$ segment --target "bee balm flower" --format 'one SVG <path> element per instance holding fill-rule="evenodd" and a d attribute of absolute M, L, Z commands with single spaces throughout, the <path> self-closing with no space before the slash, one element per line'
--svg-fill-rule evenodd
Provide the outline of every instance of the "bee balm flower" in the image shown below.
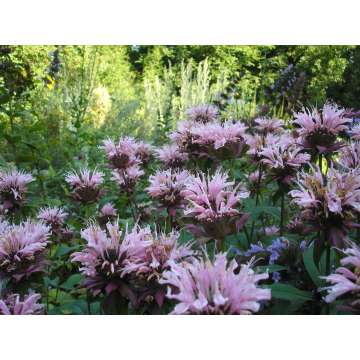
<path fill-rule="evenodd" d="M 38 303 L 41 297 L 40 294 L 33 293 L 25 296 L 22 301 L 19 294 L 14 294 L 7 296 L 7 298 L 0 300 L 0 315 L 39 315 L 43 313 L 44 306 Z"/>
<path fill-rule="evenodd" d="M 229 264 L 225 254 L 218 254 L 213 264 L 208 260 L 200 260 L 194 259 L 191 263 L 181 265 L 173 263 L 170 271 L 164 272 L 163 279 L 159 282 L 169 285 L 168 290 L 167 297 L 176 301 L 177 304 L 171 314 L 237 314 L 241 315 L 254 313 L 259 311 L 261 301 L 271 300 L 271 291 L 268 289 L 262 289 L 258 287 L 258 282 L 269 278 L 267 273 L 259 274 L 255 274 L 249 265 L 242 265 L 239 271 L 235 271 L 238 269 L 238 265 L 234 259 Z"/>

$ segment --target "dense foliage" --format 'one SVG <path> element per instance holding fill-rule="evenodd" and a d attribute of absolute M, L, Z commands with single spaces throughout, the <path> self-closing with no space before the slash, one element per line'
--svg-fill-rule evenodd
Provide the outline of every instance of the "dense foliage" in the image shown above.
<path fill-rule="evenodd" d="M 358 313 L 359 309 L 360 229 L 359 128 L 356 109 L 360 108 L 357 83 L 359 47 L 349 46 L 0 46 L 0 313 L 9 314 L 326 314 Z"/>

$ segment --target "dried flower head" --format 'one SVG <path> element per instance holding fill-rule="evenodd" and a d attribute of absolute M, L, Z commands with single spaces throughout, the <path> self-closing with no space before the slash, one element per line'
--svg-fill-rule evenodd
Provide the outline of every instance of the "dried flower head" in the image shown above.
<path fill-rule="evenodd" d="M 87 168 L 83 168 L 78 172 L 72 171 L 67 174 L 65 180 L 72 188 L 72 195 L 74 199 L 80 202 L 86 203 L 95 202 L 99 199 L 102 193 L 100 187 L 103 182 L 104 173 L 94 170 L 92 171 Z"/>
<path fill-rule="evenodd" d="M 218 254 L 213 264 L 208 260 L 199 260 L 195 259 L 190 263 L 181 265 L 173 263 L 170 271 L 164 272 L 163 279 L 159 282 L 169 285 L 167 297 L 178 302 L 171 314 L 251 314 L 259 311 L 260 307 L 260 302 L 271 299 L 271 291 L 268 289 L 262 289 L 258 287 L 258 282 L 268 278 L 268 273 L 259 274 L 255 274 L 249 265 L 242 265 L 238 272 L 238 265 L 235 260 L 228 263 L 225 254 Z"/>

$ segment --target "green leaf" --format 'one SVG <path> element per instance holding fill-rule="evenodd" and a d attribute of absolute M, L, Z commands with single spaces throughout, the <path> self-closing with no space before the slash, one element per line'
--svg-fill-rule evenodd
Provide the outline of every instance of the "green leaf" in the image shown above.
<path fill-rule="evenodd" d="M 321 274 L 320 273 L 314 261 L 314 248 L 315 247 L 311 246 L 304 251 L 303 256 L 303 261 L 306 269 L 313 282 L 317 287 L 321 287 L 323 283 L 322 279 L 320 279 Z"/>
<path fill-rule="evenodd" d="M 272 298 L 291 301 L 302 302 L 308 301 L 312 300 L 312 296 L 311 292 L 300 290 L 293 286 L 289 284 L 288 284 L 274 283 L 276 284 L 267 285 L 267 287 L 271 289 L 271 292 Z"/>
<path fill-rule="evenodd" d="M 72 289 L 80 283 L 82 277 L 81 274 L 74 274 L 70 276 L 64 283 L 60 285 L 61 288 L 66 290 L 70 290 Z"/>

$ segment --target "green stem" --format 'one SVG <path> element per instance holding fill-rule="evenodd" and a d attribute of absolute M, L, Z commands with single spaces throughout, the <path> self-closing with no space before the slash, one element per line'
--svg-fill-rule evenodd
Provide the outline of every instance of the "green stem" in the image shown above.
<path fill-rule="evenodd" d="M 283 191 L 281 194 L 281 206 L 280 223 L 280 236 L 283 236 L 284 228 L 285 209 L 285 195 Z"/>

